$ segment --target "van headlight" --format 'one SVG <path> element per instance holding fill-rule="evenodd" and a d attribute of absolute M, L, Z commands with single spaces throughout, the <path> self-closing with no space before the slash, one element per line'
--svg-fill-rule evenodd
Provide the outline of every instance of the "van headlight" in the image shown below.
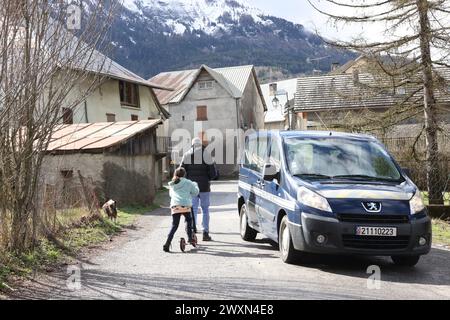
<path fill-rule="evenodd" d="M 410 210 L 412 215 L 416 214 L 424 210 L 425 208 L 421 192 L 417 189 L 416 192 L 410 201 Z"/>
<path fill-rule="evenodd" d="M 304 187 L 300 187 L 298 191 L 297 196 L 298 201 L 307 206 L 318 209 L 323 211 L 332 212 L 332 210 L 327 200 L 327 199 L 316 193 Z"/>

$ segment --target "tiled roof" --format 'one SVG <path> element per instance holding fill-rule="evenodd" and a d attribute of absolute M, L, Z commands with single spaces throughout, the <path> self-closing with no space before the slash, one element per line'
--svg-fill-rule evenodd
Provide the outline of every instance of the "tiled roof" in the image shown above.
<path fill-rule="evenodd" d="M 95 150 L 108 148 L 125 142 L 140 133 L 144 132 L 161 124 L 162 120 L 150 120 L 134 121 L 107 123 L 90 123 L 67 125 L 59 125 L 53 132 L 50 143 L 47 149 L 48 152 L 78 151 Z"/>
<path fill-rule="evenodd" d="M 360 73 L 357 78 L 352 74 L 329 75 L 299 78 L 297 84 L 297 91 L 295 99 L 295 110 L 301 112 L 306 112 L 322 110 L 350 109 L 367 108 L 384 108 L 391 107 L 403 102 L 410 95 L 414 95 L 415 88 L 405 87 L 405 92 L 401 93 L 394 93 L 393 88 L 389 88 L 387 81 L 383 82 L 368 73 Z M 450 99 L 448 88 L 443 92 L 436 90 L 436 97 L 438 101 L 448 103 Z M 450 69 L 446 68 L 439 68 L 435 71 L 444 78 L 450 81 Z M 421 92 L 417 93 L 419 99 L 422 92 Z"/>

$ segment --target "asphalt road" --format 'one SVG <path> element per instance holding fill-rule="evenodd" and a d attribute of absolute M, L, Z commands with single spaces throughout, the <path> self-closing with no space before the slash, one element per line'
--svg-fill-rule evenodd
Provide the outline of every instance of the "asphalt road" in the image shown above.
<path fill-rule="evenodd" d="M 362 258 L 309 256 L 306 260 L 295 265 L 284 264 L 279 257 L 278 251 L 263 237 L 259 235 L 255 243 L 245 243 L 239 236 L 239 221 L 236 208 L 237 181 L 217 182 L 213 188 L 211 226 L 211 234 L 215 241 L 210 243 L 201 243 L 199 248 L 183 254 L 174 242 L 172 254 L 163 253 L 162 248 L 171 220 L 168 209 L 161 209 L 148 215 L 140 217 L 136 226 L 100 249 L 95 250 L 86 260 L 80 261 L 81 271 L 81 289 L 69 290 L 66 284 L 68 276 L 65 269 L 40 276 L 15 293 L 15 298 L 34 299 L 274 299 L 450 299 L 450 251 L 434 248 L 414 269 L 397 267 L 387 258 Z M 368 289 L 367 267 L 371 265 L 378 265 L 381 269 L 380 289 Z M 181 227 L 175 239 L 184 235 Z"/>

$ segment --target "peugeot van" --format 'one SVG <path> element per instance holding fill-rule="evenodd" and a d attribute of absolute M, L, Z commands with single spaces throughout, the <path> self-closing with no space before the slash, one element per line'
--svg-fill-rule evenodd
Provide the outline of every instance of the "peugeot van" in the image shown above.
<path fill-rule="evenodd" d="M 266 131 L 247 136 L 239 178 L 238 207 L 240 218 L 240 234 L 245 241 L 254 241 L 258 232 L 278 243 L 283 261 L 291 264 L 303 252 L 331 254 L 390 256 L 396 265 L 413 266 L 431 249 L 431 224 L 419 190 L 407 175 L 407 169 L 403 170 L 377 139 L 371 136 L 330 132 L 286 132 Z"/>

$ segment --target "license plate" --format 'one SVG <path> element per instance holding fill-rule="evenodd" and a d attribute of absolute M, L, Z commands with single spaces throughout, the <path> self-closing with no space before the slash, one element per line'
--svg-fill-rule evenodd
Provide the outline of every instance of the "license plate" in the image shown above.
<path fill-rule="evenodd" d="M 370 227 L 360 226 L 356 228 L 356 235 L 361 236 L 375 236 L 392 237 L 396 237 L 397 235 L 397 228 L 391 227 Z"/>

